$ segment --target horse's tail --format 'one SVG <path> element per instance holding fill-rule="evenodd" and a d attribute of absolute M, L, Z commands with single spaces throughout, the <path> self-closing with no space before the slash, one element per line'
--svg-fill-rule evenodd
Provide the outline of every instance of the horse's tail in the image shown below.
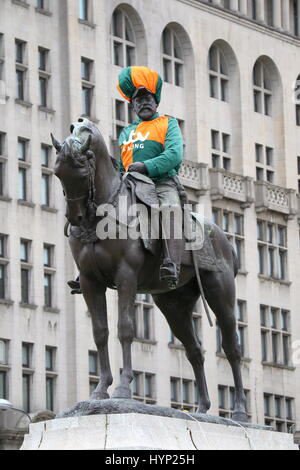
<path fill-rule="evenodd" d="M 236 277 L 238 273 L 239 267 L 239 263 L 238 256 L 237 256 L 235 248 L 234 248 L 232 244 L 231 246 L 232 250 L 233 260 L 234 276 Z"/>

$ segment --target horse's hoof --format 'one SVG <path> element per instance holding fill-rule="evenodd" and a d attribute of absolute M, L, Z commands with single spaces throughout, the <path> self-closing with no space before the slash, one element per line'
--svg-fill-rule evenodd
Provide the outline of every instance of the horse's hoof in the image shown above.
<path fill-rule="evenodd" d="M 123 398 L 130 399 L 132 398 L 132 394 L 130 389 L 125 387 L 120 386 L 116 388 L 113 393 L 112 396 L 113 399 L 119 399 Z"/>
<path fill-rule="evenodd" d="M 196 412 L 196 414 L 207 414 L 207 411 L 209 410 L 202 408 L 198 408 Z"/>
<path fill-rule="evenodd" d="M 246 413 L 244 412 L 234 412 L 231 419 L 234 421 L 239 422 L 248 422 L 248 417 Z"/>
<path fill-rule="evenodd" d="M 109 399 L 110 397 L 108 393 L 104 392 L 93 392 L 90 398 L 90 400 L 102 400 Z"/>

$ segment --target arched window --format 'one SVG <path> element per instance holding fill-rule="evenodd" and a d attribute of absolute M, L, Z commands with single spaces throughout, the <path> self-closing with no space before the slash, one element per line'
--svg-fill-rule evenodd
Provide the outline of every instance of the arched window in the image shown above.
<path fill-rule="evenodd" d="M 295 104 L 296 118 L 296 122 L 297 126 L 300 126 L 300 75 L 299 75 L 295 83 L 294 93 Z"/>
<path fill-rule="evenodd" d="M 162 37 L 162 47 L 163 69 L 164 81 L 179 86 L 184 87 L 184 75 L 183 71 L 184 67 L 183 51 L 179 40 L 172 28 L 166 27 L 163 32 Z"/>
<path fill-rule="evenodd" d="M 254 66 L 253 75 L 253 82 L 254 104 L 255 113 L 256 112 L 270 116 L 272 112 L 272 89 L 270 75 L 268 69 L 266 65 L 262 60 L 258 60 Z"/>
<path fill-rule="evenodd" d="M 209 71 L 210 93 L 210 97 L 218 99 L 224 101 L 229 101 L 228 92 L 228 85 L 229 79 L 228 68 L 222 50 L 217 46 L 211 46 L 209 53 Z"/>
<path fill-rule="evenodd" d="M 117 8 L 113 13 L 111 30 L 113 50 L 112 56 L 113 58 L 113 64 L 122 67 L 126 67 L 131 66 L 136 64 L 136 40 L 134 30 L 129 17 L 121 8 Z"/>

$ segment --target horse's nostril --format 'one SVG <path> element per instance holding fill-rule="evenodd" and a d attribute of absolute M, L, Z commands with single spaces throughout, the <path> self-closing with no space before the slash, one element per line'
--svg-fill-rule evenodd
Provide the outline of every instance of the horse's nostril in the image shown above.
<path fill-rule="evenodd" d="M 70 132 L 73 133 L 74 129 L 74 125 L 71 125 L 70 128 Z"/>

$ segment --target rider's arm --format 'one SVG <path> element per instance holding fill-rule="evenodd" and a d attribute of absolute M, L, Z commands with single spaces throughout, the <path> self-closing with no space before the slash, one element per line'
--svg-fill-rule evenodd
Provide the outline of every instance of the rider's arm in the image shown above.
<path fill-rule="evenodd" d="M 183 157 L 183 141 L 181 132 L 178 123 L 177 119 L 173 118 L 169 118 L 168 127 L 164 148 L 164 151 L 158 156 L 152 159 L 144 161 L 144 163 L 148 171 L 149 178 L 156 178 L 161 176 L 167 173 L 171 170 L 179 167 L 182 161 Z"/>

